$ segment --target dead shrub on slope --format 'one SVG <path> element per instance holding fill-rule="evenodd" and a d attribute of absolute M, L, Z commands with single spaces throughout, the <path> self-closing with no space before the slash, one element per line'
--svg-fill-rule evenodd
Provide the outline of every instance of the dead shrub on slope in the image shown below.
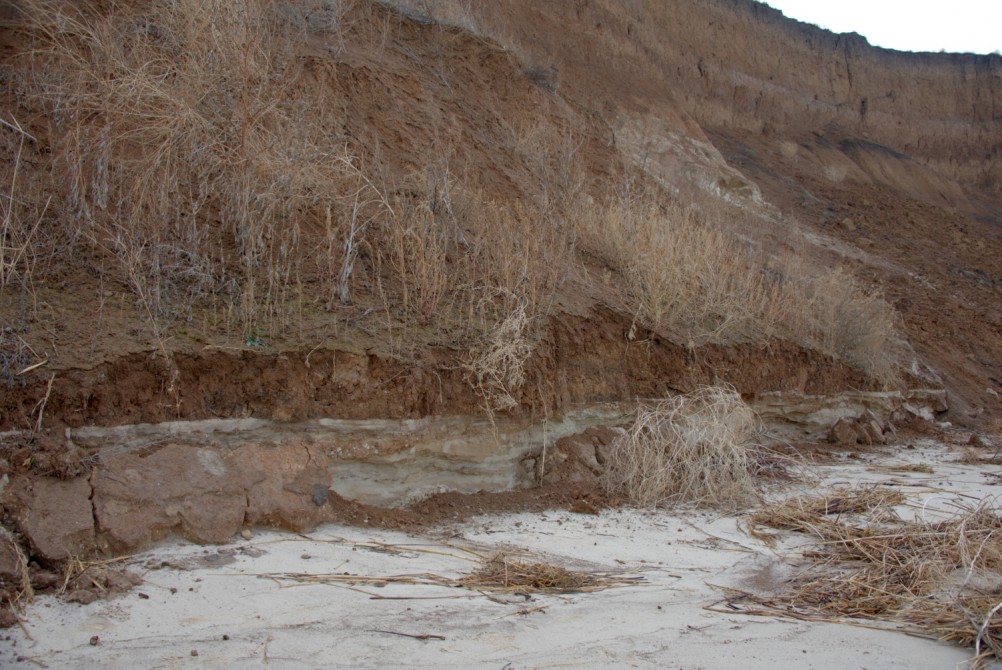
<path fill-rule="evenodd" d="M 866 290 L 857 279 L 840 267 L 828 272 L 802 278 L 796 285 L 800 287 L 797 303 L 803 306 L 802 311 L 808 321 L 804 337 L 810 346 L 832 356 L 842 359 L 851 366 L 888 385 L 895 384 L 905 361 L 906 345 L 901 335 L 899 317 L 893 308 L 878 292 Z"/>
<path fill-rule="evenodd" d="M 516 394 L 524 382 L 524 367 L 533 349 L 528 330 L 528 318 L 525 299 L 518 300 L 511 312 L 486 335 L 484 341 L 470 351 L 469 358 L 464 366 L 471 384 L 481 397 L 484 409 L 490 414 L 515 408 L 519 405 Z"/>
<path fill-rule="evenodd" d="M 877 294 L 869 292 L 843 270 L 820 272 L 807 269 L 785 258 L 753 251 L 724 220 L 712 219 L 694 203 L 688 207 L 643 196 L 628 195 L 609 206 L 589 208 L 576 217 L 582 246 L 620 272 L 639 320 L 682 345 L 696 346 L 708 343 L 756 343 L 775 338 L 791 340 L 838 358 L 884 384 L 895 384 L 904 359 L 903 341 L 898 334 L 898 318 L 892 307 Z"/>
<path fill-rule="evenodd" d="M 616 439 L 611 446 L 602 482 L 609 490 L 625 493 L 630 500 L 638 505 L 657 506 L 690 503 L 713 506 L 734 507 L 746 504 L 755 499 L 756 446 L 752 442 L 756 427 L 755 415 L 733 388 L 703 387 L 691 393 L 664 400 L 654 405 L 639 407 L 635 423 L 626 434 Z"/>

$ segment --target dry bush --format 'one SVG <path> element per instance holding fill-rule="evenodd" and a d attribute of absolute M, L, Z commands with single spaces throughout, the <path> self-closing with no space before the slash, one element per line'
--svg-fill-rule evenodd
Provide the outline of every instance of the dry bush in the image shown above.
<path fill-rule="evenodd" d="M 787 501 L 757 512 L 748 520 L 751 533 L 761 538 L 755 528 L 765 526 L 810 534 L 820 542 L 818 548 L 804 553 L 815 562 L 816 570 L 797 580 L 793 593 L 759 602 L 772 612 L 860 619 L 883 619 L 911 623 L 921 632 L 965 646 L 974 646 L 979 656 L 1002 657 L 1002 618 L 999 614 L 999 575 L 1002 570 L 1002 519 L 988 502 L 960 512 L 948 520 L 930 523 L 902 523 L 890 508 L 904 501 L 901 492 L 864 489 L 840 489 L 824 496 Z"/>
<path fill-rule="evenodd" d="M 515 395 L 524 383 L 524 366 L 533 349 L 527 333 L 528 321 L 526 302 L 523 298 L 502 321 L 486 335 L 485 340 L 470 352 L 470 360 L 464 364 L 472 386 L 482 398 L 485 410 L 489 413 L 517 408 L 518 401 Z"/>
<path fill-rule="evenodd" d="M 314 3 L 227 2 L 223 0 L 166 0 L 101 8 L 85 3 L 26 0 L 21 27 L 32 39 L 32 49 L 22 55 L 34 99 L 43 106 L 56 132 L 53 153 L 64 187 L 64 220 L 78 222 L 73 235 L 118 258 L 124 279 L 152 315 L 169 321 L 196 298 L 237 282 L 243 327 L 250 330 L 278 312 L 307 255 L 301 244 L 304 227 L 334 205 L 339 236 L 347 238 L 350 223 L 374 216 L 369 209 L 356 207 L 372 198 L 338 199 L 365 189 L 349 183 L 357 170 L 344 148 L 323 137 L 318 125 L 300 123 L 307 110 L 324 107 L 320 94 L 292 95 L 303 66 L 297 51 L 318 13 Z"/>
<path fill-rule="evenodd" d="M 813 347 L 827 354 L 840 358 L 853 367 L 889 385 L 895 382 L 904 364 L 905 344 L 900 335 L 898 315 L 878 292 L 868 291 L 853 277 L 840 267 L 823 274 L 803 279 L 797 283 L 803 293 L 797 303 L 802 306 L 804 315 L 809 321 L 807 339 Z"/>
<path fill-rule="evenodd" d="M 633 427 L 612 444 L 603 482 L 607 489 L 624 492 L 635 504 L 653 506 L 686 503 L 727 507 L 744 505 L 756 498 L 754 478 L 756 448 L 752 441 L 756 427 L 756 417 L 734 389 L 722 387 L 702 387 L 690 393 L 662 401 L 653 406 L 639 407 Z"/>

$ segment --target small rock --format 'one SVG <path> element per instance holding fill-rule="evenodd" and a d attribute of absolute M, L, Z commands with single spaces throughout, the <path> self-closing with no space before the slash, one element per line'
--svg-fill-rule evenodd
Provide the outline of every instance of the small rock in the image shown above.
<path fill-rule="evenodd" d="M 22 582 L 26 569 L 24 557 L 12 535 L 4 528 L 0 527 L 0 582 L 6 582 L 14 584 L 18 584 Z"/>
<path fill-rule="evenodd" d="M 54 572 L 42 569 L 33 569 L 30 574 L 31 584 L 36 591 L 41 591 L 57 587 L 61 583 L 62 578 Z"/>
<path fill-rule="evenodd" d="M 76 589 L 69 594 L 66 598 L 66 602 L 76 602 L 85 605 L 95 602 L 99 596 L 94 592 L 88 589 Z"/>
<path fill-rule="evenodd" d="M 110 569 L 101 574 L 100 583 L 102 583 L 108 591 L 115 593 L 123 593 L 128 591 L 142 583 L 142 578 L 137 574 L 125 569 Z"/>
<path fill-rule="evenodd" d="M 569 511 L 581 514 L 587 514 L 596 515 L 600 512 L 597 507 L 589 501 L 584 499 L 577 499 L 569 506 Z"/>
<path fill-rule="evenodd" d="M 196 649 L 192 649 L 190 653 L 190 654 L 192 657 L 196 657 L 200 655 Z"/>
<path fill-rule="evenodd" d="M 322 507 L 327 501 L 329 492 L 327 486 L 317 483 L 312 486 L 312 502 L 318 507 Z"/>
<path fill-rule="evenodd" d="M 847 419 L 843 418 L 838 420 L 829 430 L 828 439 L 830 443 L 841 445 L 855 445 L 858 439 L 857 433 L 851 422 Z"/>
<path fill-rule="evenodd" d="M 97 646 L 100 642 L 100 637 L 97 635 L 92 635 L 89 641 L 90 646 Z"/>
<path fill-rule="evenodd" d="M 13 627 L 15 625 L 19 622 L 17 615 L 11 610 L 4 608 L 0 608 L 0 629 Z"/>
<path fill-rule="evenodd" d="M 882 429 L 878 422 L 874 420 L 870 420 L 863 423 L 862 428 L 870 444 L 886 444 L 886 439 Z"/>
<path fill-rule="evenodd" d="M 243 529 L 240 534 L 243 539 L 247 540 L 251 540 L 254 536 L 253 532 L 252 531 L 248 529 Z"/>

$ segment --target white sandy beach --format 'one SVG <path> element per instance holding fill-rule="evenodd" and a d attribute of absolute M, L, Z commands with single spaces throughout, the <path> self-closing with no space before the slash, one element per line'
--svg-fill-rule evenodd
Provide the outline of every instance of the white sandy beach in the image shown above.
<path fill-rule="evenodd" d="M 559 511 L 484 517 L 418 535 L 354 527 L 326 526 L 304 536 L 262 530 L 217 548 L 172 541 L 124 561 L 145 580 L 126 595 L 82 606 L 41 595 L 24 611 L 24 629 L 12 628 L 0 647 L 0 666 L 23 668 L 386 668 L 736 668 L 964 668 L 973 654 L 967 650 L 901 632 L 851 625 L 729 613 L 722 587 L 763 594 L 779 591 L 805 565 L 800 553 L 809 540 L 789 533 L 773 549 L 747 534 L 739 516 L 689 510 L 668 512 L 625 509 L 590 515 Z M 866 482 L 902 489 L 909 498 L 899 514 L 930 518 L 996 495 L 998 467 L 961 465 L 952 448 L 926 441 L 907 451 L 900 447 L 809 470 L 818 478 L 771 492 L 774 497 Z M 499 550 L 518 558 L 592 572 L 613 572 L 644 579 L 596 592 L 554 595 L 480 592 L 437 582 L 462 577 Z M 934 474 L 894 471 L 895 464 L 934 464 Z M 403 584 L 388 579 L 406 575 Z"/>

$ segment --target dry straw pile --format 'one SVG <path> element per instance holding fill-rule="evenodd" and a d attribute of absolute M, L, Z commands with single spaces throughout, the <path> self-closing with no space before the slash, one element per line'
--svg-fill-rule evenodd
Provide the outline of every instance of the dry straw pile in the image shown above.
<path fill-rule="evenodd" d="M 633 427 L 613 443 L 604 479 L 607 489 L 625 493 L 634 504 L 657 506 L 684 503 L 729 507 L 746 504 L 755 498 L 756 447 L 752 442 L 756 429 L 756 416 L 733 388 L 709 386 L 639 409 Z"/>
<path fill-rule="evenodd" d="M 572 571 L 562 567 L 546 563 L 535 563 L 520 561 L 504 553 L 499 553 L 483 561 L 481 568 L 460 579 L 460 584 L 468 588 L 479 590 L 504 591 L 514 591 L 530 593 L 576 593 L 597 591 L 617 586 L 623 586 L 638 583 L 642 578 L 620 576 L 602 573 Z"/>
<path fill-rule="evenodd" d="M 265 573 L 258 576 L 278 581 L 293 581 L 298 583 L 327 584 L 352 588 L 368 586 L 423 586 L 462 587 L 480 592 L 549 593 L 588 593 L 616 587 L 634 585 L 645 582 L 642 576 L 628 576 L 613 572 L 596 572 L 574 571 L 549 563 L 524 561 L 502 552 L 486 558 L 470 550 L 480 560 L 480 567 L 457 579 L 429 573 L 398 575 L 380 575 L 374 576 L 345 573 Z M 380 551 L 395 551 L 392 545 L 381 545 Z M 442 553 L 436 550 L 417 550 L 433 554 Z M 406 595 L 393 597 L 406 599 Z"/>
<path fill-rule="evenodd" d="M 1002 519 L 988 502 L 959 512 L 950 519 L 928 523 L 907 523 L 899 521 L 892 508 L 905 500 L 899 492 L 870 489 L 840 489 L 825 496 L 792 500 L 770 507 L 751 516 L 748 523 L 751 534 L 768 538 L 757 529 L 762 526 L 807 533 L 821 542 L 819 546 L 803 554 L 814 562 L 814 569 L 795 582 L 793 592 L 775 599 L 742 594 L 764 607 L 754 613 L 818 619 L 860 619 L 902 621 L 913 627 L 908 631 L 975 648 L 978 662 L 992 656 L 1002 659 L 1002 576 Z"/>

